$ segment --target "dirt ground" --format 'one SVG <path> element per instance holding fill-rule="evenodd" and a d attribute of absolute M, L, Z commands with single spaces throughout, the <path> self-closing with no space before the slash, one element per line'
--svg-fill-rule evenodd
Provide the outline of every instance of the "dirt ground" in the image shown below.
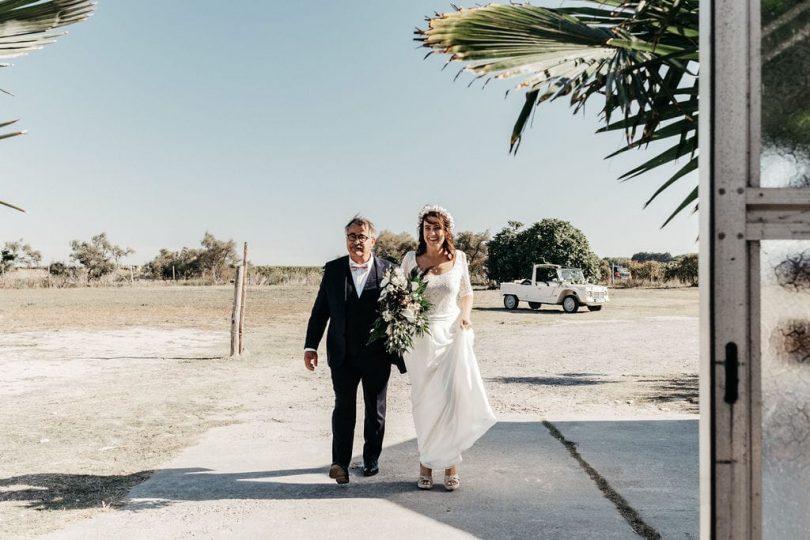
<path fill-rule="evenodd" d="M 227 359 L 231 287 L 134 287 L 120 288 L 0 290 L 0 406 L 5 413 L 0 416 L 0 537 L 29 537 L 114 507 L 126 491 L 212 426 L 236 422 L 240 413 L 261 411 L 269 421 L 295 427 L 296 412 L 303 407 L 331 408 L 331 385 L 325 364 L 313 374 L 304 370 L 301 358 L 306 321 L 316 291 L 315 287 L 281 286 L 249 289 L 247 299 L 247 354 L 239 359 Z M 477 291 L 473 315 L 479 363 L 495 413 L 536 420 L 670 418 L 697 415 L 698 327 L 698 289 L 612 289 L 612 301 L 602 312 L 567 315 L 558 307 L 504 311 L 498 291 Z M 403 413 L 409 410 L 407 377 L 393 374 L 389 389 L 389 411 Z"/>

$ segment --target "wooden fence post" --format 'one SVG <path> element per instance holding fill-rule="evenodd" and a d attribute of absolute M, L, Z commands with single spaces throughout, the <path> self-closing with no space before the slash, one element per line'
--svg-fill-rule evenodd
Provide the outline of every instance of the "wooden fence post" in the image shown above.
<path fill-rule="evenodd" d="M 231 336 L 230 357 L 237 356 L 240 352 L 241 347 L 240 340 L 240 324 L 242 297 L 242 291 L 244 276 L 244 268 L 241 266 L 237 268 L 235 283 L 234 303 L 231 324 Z"/>
<path fill-rule="evenodd" d="M 244 321 L 245 307 L 246 291 L 248 280 L 248 267 L 247 263 L 248 257 L 248 246 L 246 241 L 244 244 L 243 256 L 242 271 L 243 277 L 241 287 L 241 295 L 240 310 L 238 331 L 239 337 L 238 344 L 239 342 L 238 351 L 241 356 L 244 350 Z"/>

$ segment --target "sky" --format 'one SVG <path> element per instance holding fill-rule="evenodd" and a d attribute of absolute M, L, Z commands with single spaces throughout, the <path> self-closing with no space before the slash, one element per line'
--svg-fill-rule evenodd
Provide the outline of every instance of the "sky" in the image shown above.
<path fill-rule="evenodd" d="M 685 213 L 661 231 L 660 226 L 698 179 L 684 179 L 644 210 L 642 205 L 675 168 L 619 183 L 617 177 L 655 154 L 637 151 L 607 160 L 602 159 L 622 145 L 621 135 L 593 133 L 600 127 L 597 102 L 590 103 L 585 114 L 572 115 L 565 100 L 540 106 L 516 156 L 508 153 L 509 135 L 524 98 L 521 92 L 505 93 L 517 80 L 469 86 L 470 75 L 452 81 L 460 66 L 442 67 L 445 60 L 435 55 L 425 60 L 412 35 L 427 15 L 452 9 L 448 1 L 417 0 L 284 2 L 263 0 L 216 2 L 209 0 L 99 0 L 94 17 L 72 27 L 57 43 L 13 61 L 14 66 L 0 70 L 0 87 L 15 96 L 0 95 L 0 120 L 21 118 L 17 126 L 28 134 L 0 142 L 0 199 L 25 207 L 27 214 L 0 208 L 0 242 L 21 238 L 43 253 L 43 262 L 69 259 L 69 242 L 105 232 L 114 243 L 136 250 L 125 262 L 139 264 L 152 259 L 161 248 L 196 247 L 207 230 L 219 238 L 248 242 L 254 264 L 317 265 L 344 252 L 343 226 L 357 212 L 370 217 L 380 229 L 415 233 L 417 212 L 425 203 L 440 204 L 453 212 L 458 230 L 499 232 L 511 219 L 530 224 L 546 218 L 565 219 L 584 232 L 597 256 L 628 256 L 640 251 L 697 252 L 698 217 Z"/>

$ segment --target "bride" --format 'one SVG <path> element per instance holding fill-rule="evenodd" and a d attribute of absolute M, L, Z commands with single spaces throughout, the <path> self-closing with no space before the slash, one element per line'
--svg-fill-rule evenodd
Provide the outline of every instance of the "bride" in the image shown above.
<path fill-rule="evenodd" d="M 421 489 L 431 489 L 433 485 L 432 470 L 445 469 L 444 486 L 449 492 L 459 487 L 458 465 L 462 460 L 461 453 L 472 446 L 496 421 L 487 399 L 473 349 L 474 336 L 470 319 L 473 299 L 466 254 L 455 249 L 453 238 L 454 219 L 447 210 L 438 206 L 425 206 L 419 214 L 418 249 L 407 253 L 401 264 L 407 276 L 415 269 L 424 274 L 427 282 L 426 296 L 432 305 L 429 315 L 430 333 L 414 340 L 413 348 L 403 356 L 411 384 L 412 409 L 420 456 L 420 473 L 417 485 Z"/>

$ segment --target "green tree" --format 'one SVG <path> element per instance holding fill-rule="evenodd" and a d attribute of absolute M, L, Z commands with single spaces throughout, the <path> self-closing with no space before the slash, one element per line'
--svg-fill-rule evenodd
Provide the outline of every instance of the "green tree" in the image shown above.
<path fill-rule="evenodd" d="M 657 283 L 664 280 L 665 268 L 664 264 L 655 260 L 647 260 L 643 262 L 631 261 L 628 269 L 630 270 L 632 278 L 637 281 L 646 282 Z"/>
<path fill-rule="evenodd" d="M 78 263 L 86 269 L 89 279 L 97 279 L 114 271 L 123 257 L 135 252 L 131 249 L 118 246 L 111 243 L 105 233 L 101 233 L 92 237 L 89 242 L 71 241 L 70 245 L 72 250 L 70 258 Z"/>
<path fill-rule="evenodd" d="M 210 271 L 214 281 L 224 276 L 227 269 L 237 264 L 240 260 L 237 254 L 236 247 L 236 243 L 233 239 L 225 240 L 218 240 L 210 232 L 205 232 L 204 237 L 201 242 L 202 248 L 199 255 L 201 268 L 205 271 Z"/>
<path fill-rule="evenodd" d="M 477 284 L 486 282 L 487 278 L 488 243 L 490 239 L 489 231 L 478 233 L 470 231 L 461 231 L 455 235 L 455 241 L 456 247 L 467 255 L 470 274 L 472 282 Z"/>
<path fill-rule="evenodd" d="M 400 264 L 405 254 L 409 251 L 417 249 L 417 241 L 413 236 L 406 232 L 397 233 L 387 230 L 382 230 L 379 234 L 375 243 L 374 251 L 376 256 L 388 260 L 397 264 Z"/>
<path fill-rule="evenodd" d="M 199 249 L 187 248 L 185 247 L 178 251 L 172 251 L 161 247 L 158 255 L 144 266 L 144 274 L 155 279 L 171 279 L 175 278 L 184 279 L 190 279 L 202 276 L 202 268 Z"/>
<path fill-rule="evenodd" d="M 52 42 L 60 35 L 52 30 L 88 19 L 94 8 L 94 0 L 0 0 L 0 58 L 18 57 Z M 0 132 L 0 139 L 22 135 L 24 131 Z M 0 205 L 24 212 L 21 208 L 0 200 Z M 7 128 L 18 120 L 0 122 L 0 129 Z M 9 63 L 0 63 L 0 67 L 10 67 Z"/>
<path fill-rule="evenodd" d="M 144 270 L 145 274 L 156 279 L 172 279 L 173 277 L 183 279 L 203 278 L 205 273 L 209 273 L 213 281 L 224 278 L 228 270 L 239 262 L 235 240 L 219 240 L 210 233 L 206 232 L 201 242 L 201 248 L 193 248 L 183 247 L 178 252 L 162 248 L 154 259 L 145 265 Z"/>
<path fill-rule="evenodd" d="M 588 240 L 582 232 L 566 221 L 557 219 L 544 219 L 525 229 L 520 222 L 512 222 L 489 241 L 488 275 L 490 279 L 501 282 L 530 277 L 533 263 L 547 263 L 570 267 L 582 268 L 587 277 L 599 280 L 601 261 L 591 250 Z"/>
<path fill-rule="evenodd" d="M 663 263 L 667 263 L 673 260 L 671 253 L 667 252 L 662 253 L 658 252 L 639 252 L 634 254 L 631 258 L 632 261 L 640 262 L 653 261 Z"/>
<path fill-rule="evenodd" d="M 487 276 L 491 279 L 497 281 L 507 281 L 521 277 L 525 277 L 529 271 L 525 266 L 533 263 L 525 262 L 524 257 L 519 257 L 517 253 L 519 234 L 524 225 L 518 221 L 509 221 L 507 226 L 495 235 L 488 244 Z"/>
<path fill-rule="evenodd" d="M 677 257 L 664 268 L 664 277 L 666 281 L 676 280 L 689 285 L 694 286 L 698 285 L 698 254 L 685 254 Z"/>
<path fill-rule="evenodd" d="M 29 243 L 25 243 L 21 240 L 5 242 L 1 251 L 0 262 L 0 271 L 5 272 L 19 266 L 32 267 L 38 266 L 42 259 L 41 253 L 31 247 Z"/>

